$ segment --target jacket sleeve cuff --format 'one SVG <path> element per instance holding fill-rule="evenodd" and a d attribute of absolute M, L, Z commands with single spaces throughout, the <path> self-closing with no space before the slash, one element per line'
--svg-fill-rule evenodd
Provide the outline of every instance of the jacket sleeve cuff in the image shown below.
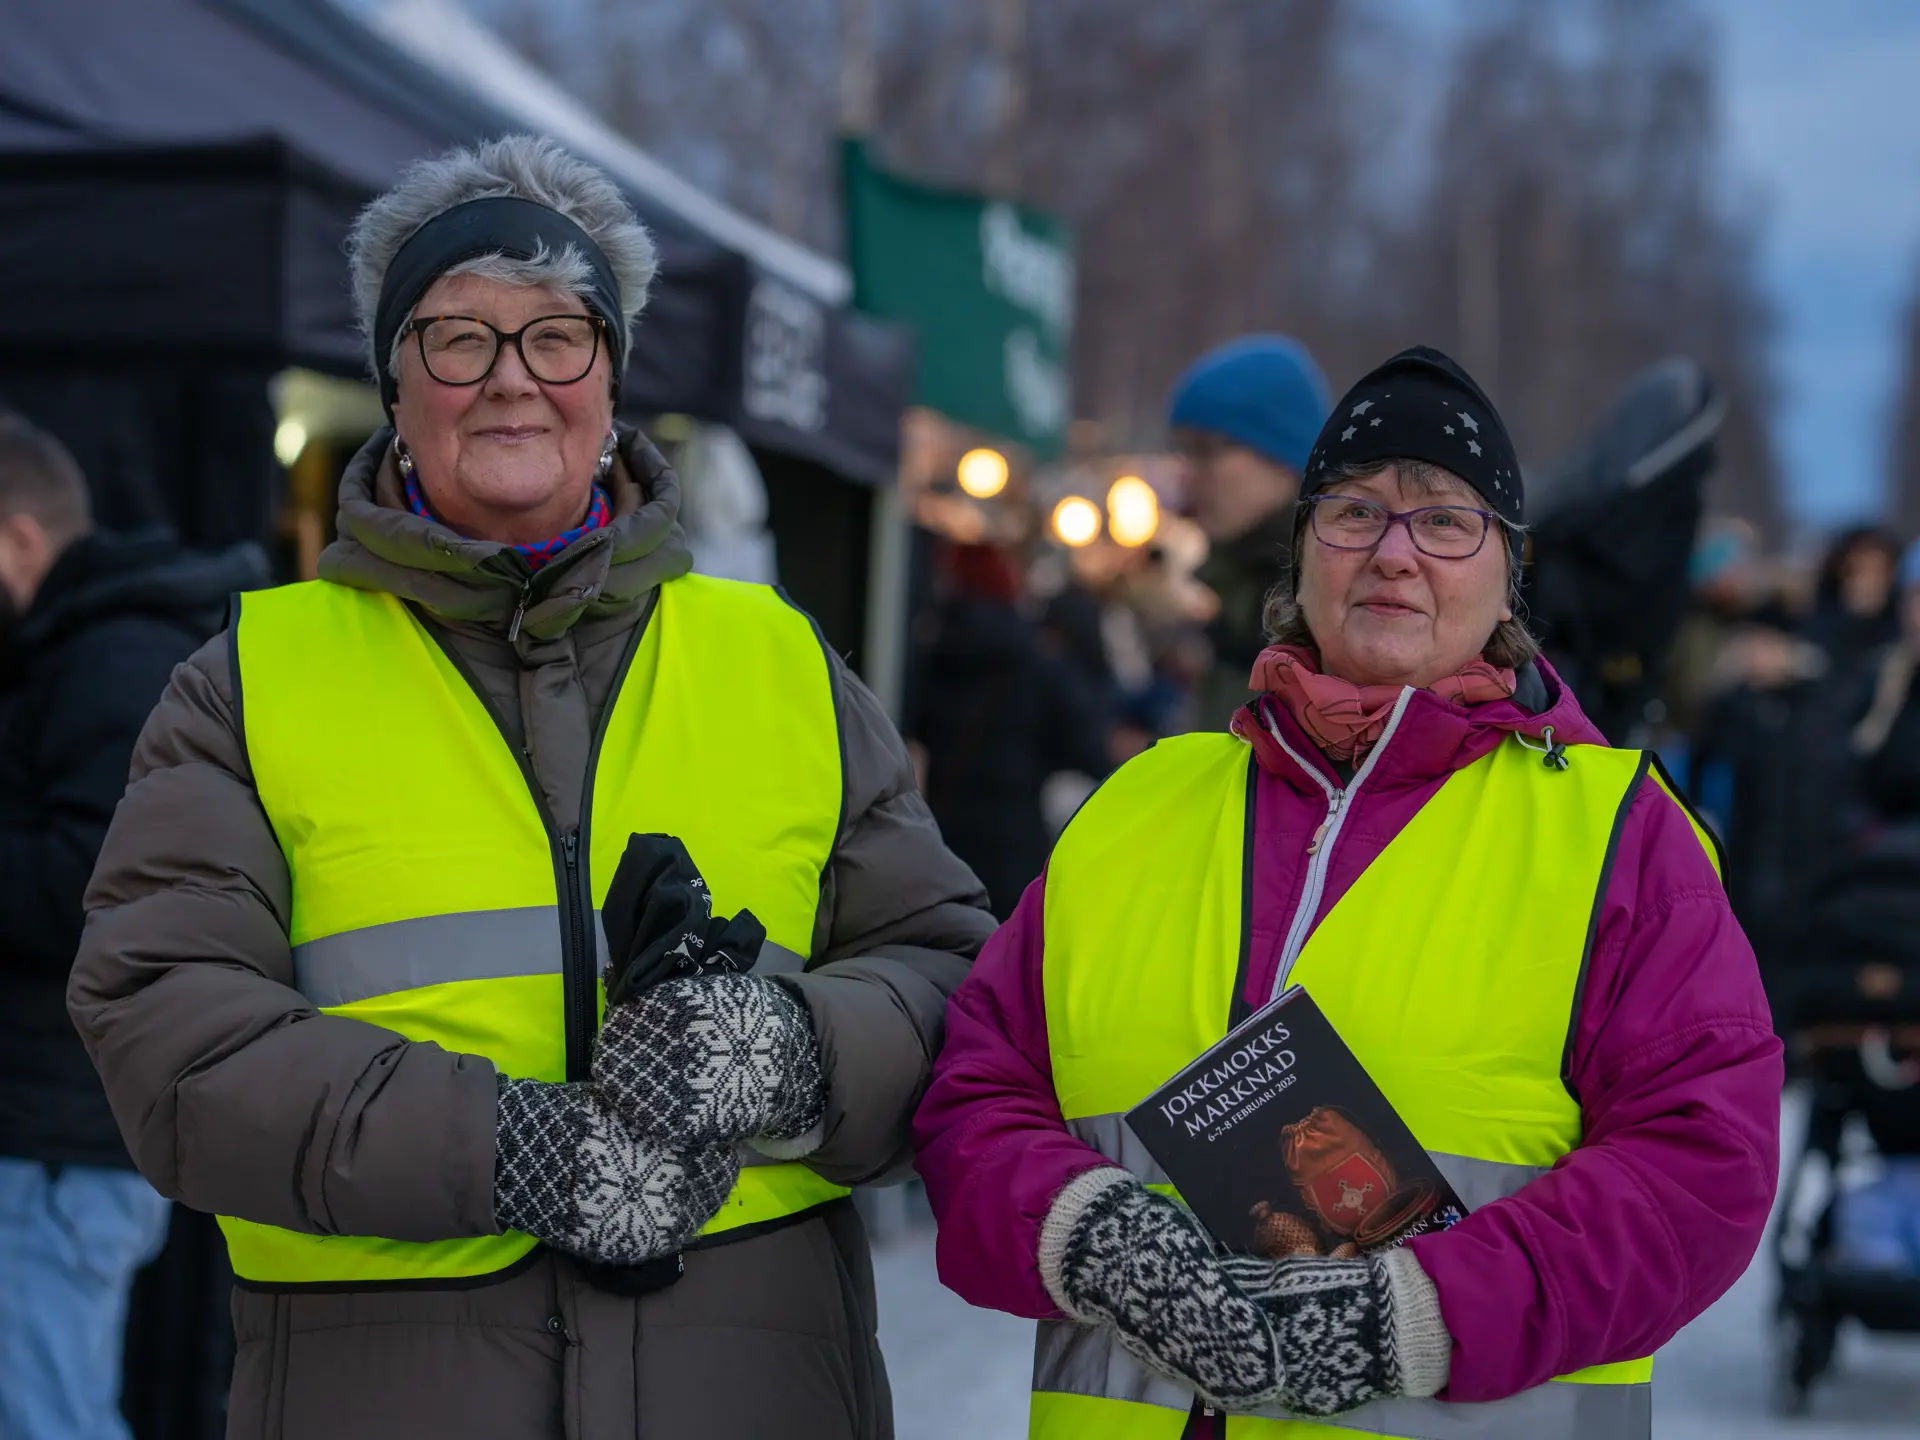
<path fill-rule="evenodd" d="M 820 1148 L 825 1139 L 825 1122 L 824 1118 L 801 1135 L 789 1138 L 780 1138 L 772 1136 L 759 1136 L 750 1138 L 747 1143 L 755 1151 L 769 1159 L 785 1162 L 802 1160 Z"/>
<path fill-rule="evenodd" d="M 1391 1251 L 1382 1258 L 1390 1299 L 1393 1334 L 1402 1395 L 1429 1398 L 1447 1385 L 1453 1342 L 1441 1312 L 1437 1289 L 1411 1252 L 1403 1248 Z"/>
<path fill-rule="evenodd" d="M 1049 1297 L 1059 1309 L 1073 1319 L 1086 1323 L 1088 1318 L 1078 1312 L 1068 1297 L 1064 1279 L 1064 1268 L 1068 1243 L 1091 1202 L 1115 1185 L 1137 1183 L 1128 1171 L 1114 1166 L 1101 1166 L 1083 1172 L 1067 1183 L 1055 1196 L 1042 1223 L 1038 1253 L 1038 1268 Z"/>

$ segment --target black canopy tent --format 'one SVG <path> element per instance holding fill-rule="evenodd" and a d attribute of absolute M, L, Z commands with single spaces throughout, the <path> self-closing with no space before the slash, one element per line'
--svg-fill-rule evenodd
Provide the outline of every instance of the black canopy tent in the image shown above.
<path fill-rule="evenodd" d="M 704 199 L 696 212 L 677 208 L 673 199 L 622 177 L 635 208 L 660 239 L 670 234 L 727 252 L 739 263 L 728 362 L 722 408 L 653 405 L 654 410 L 677 409 L 730 424 L 756 449 L 806 461 L 865 484 L 892 485 L 897 464 L 898 422 L 912 391 L 912 341 L 906 330 L 850 310 L 851 280 L 843 268 Z M 540 126 L 512 107 L 517 96 L 498 105 L 472 87 L 449 79 L 327 0 L 207 0 L 225 12 L 243 18 L 384 109 L 458 140 Z M 480 68 L 487 55 L 463 49 L 485 35 L 459 11 L 440 5 L 423 11 L 457 72 Z M 651 341 L 660 367 L 671 370 L 683 362 L 664 332 Z M 663 247 L 662 279 L 673 284 L 674 265 Z M 644 318 L 636 347 L 649 344 Z"/>
<path fill-rule="evenodd" d="M 637 334 L 627 400 L 636 410 L 678 411 L 730 424 L 752 448 L 766 483 L 782 581 L 856 669 L 867 670 L 871 610 L 895 600 L 867 594 L 875 507 L 868 486 L 892 486 L 897 470 L 899 420 L 911 394 L 913 355 L 909 332 L 850 310 L 851 280 L 842 268 L 701 199 L 691 206 L 622 169 L 616 155 L 613 170 L 662 244 L 662 281 Z M 226 13 L 243 18 L 381 107 L 462 139 L 540 125 L 542 76 L 512 77 L 521 66 L 457 10 L 437 5 L 415 5 L 413 34 L 428 34 L 428 54 L 447 65 L 429 66 L 401 46 L 407 25 L 382 35 L 325 0 L 209 0 Z M 691 326 L 670 326 L 675 275 L 692 276 L 696 262 L 667 254 L 668 236 L 676 234 L 722 252 L 737 283 L 711 349 L 690 350 Z M 697 375 L 714 389 L 708 402 L 686 394 L 668 403 L 659 397 Z M 571 104 L 544 111 L 563 127 L 586 116 Z M 491 101 L 480 87 L 481 74 L 498 75 L 503 64 L 509 73 Z"/>
<path fill-rule="evenodd" d="M 364 377 L 365 362 L 347 291 L 341 244 L 354 215 L 371 193 L 274 135 L 205 145 L 100 147 L 69 133 L 0 152 L 0 365 L 10 370 L 41 361 L 80 366 L 100 359 L 266 367 L 300 366 L 349 377 Z M 623 403 L 634 410 L 725 417 L 737 403 L 740 317 L 748 280 L 742 256 L 664 228 L 657 236 L 664 274 L 639 328 Z"/>
<path fill-rule="evenodd" d="M 142 0 L 14 0 L 0 57 L 0 399 L 41 418 L 76 447 L 101 493 L 103 518 L 122 525 L 172 514 L 189 537 L 204 543 L 263 533 L 275 477 L 266 449 L 265 376 L 289 364 L 357 377 L 363 372 L 338 249 L 354 210 L 414 157 L 524 125 L 415 62 L 322 0 Z M 637 334 L 623 406 L 637 413 L 681 412 L 734 425 L 765 458 L 869 485 L 891 482 L 910 375 L 910 344 L 902 333 L 821 301 L 642 193 L 629 195 L 661 247 L 661 274 Z M 138 435 L 141 414 L 203 411 L 205 442 L 168 461 L 169 435 Z M 215 452 L 253 457 L 253 474 L 194 498 Z M 217 410 L 254 394 L 230 423 Z M 130 470 L 130 450 L 151 457 Z"/>
<path fill-rule="evenodd" d="M 885 333 L 892 350 L 851 349 L 836 376 L 845 390 L 845 408 L 814 430 L 768 428 L 744 389 L 748 314 L 761 270 L 752 258 L 629 186 L 628 198 L 653 234 L 660 253 L 659 279 L 637 330 L 623 404 L 637 412 L 680 412 L 735 425 L 752 440 L 795 451 L 869 484 L 892 480 L 896 441 L 877 449 L 872 442 L 873 410 L 883 411 L 890 432 L 905 402 L 904 353 L 896 330 Z M 309 66 L 370 107 L 434 138 L 416 153 L 528 127 L 524 121 L 415 60 L 327 0 L 200 0 L 201 4 Z M 848 351 L 847 344 L 827 345 L 842 329 L 869 329 L 868 319 L 810 301 L 818 309 L 821 350 Z"/>

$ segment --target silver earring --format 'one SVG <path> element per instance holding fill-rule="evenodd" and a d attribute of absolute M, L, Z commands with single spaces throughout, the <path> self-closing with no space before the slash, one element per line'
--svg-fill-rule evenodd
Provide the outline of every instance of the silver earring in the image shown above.
<path fill-rule="evenodd" d="M 603 479 L 609 474 L 612 467 L 616 443 L 616 435 L 610 432 L 604 445 L 597 464 L 596 478 Z"/>
<path fill-rule="evenodd" d="M 402 477 L 411 481 L 415 475 L 415 462 L 405 442 L 396 436 L 393 443 L 397 466 Z"/>

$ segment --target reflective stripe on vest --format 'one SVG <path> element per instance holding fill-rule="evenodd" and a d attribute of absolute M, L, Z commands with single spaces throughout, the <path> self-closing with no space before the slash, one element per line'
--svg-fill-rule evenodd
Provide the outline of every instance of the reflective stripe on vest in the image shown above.
<path fill-rule="evenodd" d="M 1648 1383 L 1586 1384 L 1552 1381 L 1496 1403 L 1448 1403 L 1382 1399 L 1327 1421 L 1234 1414 L 1226 1417 L 1225 1440 L 1321 1440 L 1344 1432 L 1412 1440 L 1614 1440 L 1651 1434 L 1652 1390 Z M 1089 1357 L 1085 1369 L 1049 1354 L 1044 1334 L 1035 1369 L 1059 1376 L 1061 1383 L 1031 1397 L 1030 1435 L 1060 1440 L 1180 1440 L 1191 1416 L 1193 1393 L 1128 1363 L 1124 1374 L 1102 1374 L 1098 1357 Z M 1078 1382 L 1099 1393 L 1081 1393 L 1070 1388 Z M 1094 1335 L 1082 1327 L 1056 1327 Z"/>
<path fill-rule="evenodd" d="M 1549 770 L 1519 744 L 1507 744 L 1450 777 L 1323 918 L 1280 983 L 1303 983 L 1471 1209 L 1514 1193 L 1580 1143 L 1580 1114 L 1562 1074 L 1591 937 L 1624 816 L 1645 781 L 1648 760 L 1637 752 L 1571 746 L 1568 771 Z M 1163 1192 L 1173 1190 L 1121 1117 L 1228 1030 L 1234 996 L 1255 964 L 1250 927 L 1255 764 L 1245 744 L 1227 735 L 1195 735 L 1162 742 L 1118 771 L 1085 804 L 1057 845 L 1046 878 L 1044 992 L 1054 1086 L 1070 1131 Z M 1231 1419 L 1229 1437 L 1254 1440 L 1355 1431 L 1423 1440 L 1457 1437 L 1644 1436 L 1650 1432 L 1650 1358 L 1587 1369 L 1499 1402 L 1475 1406 L 1396 1398 L 1323 1422 L 1272 1414 Z M 1179 1436 L 1193 1403 L 1192 1391 L 1144 1371 L 1100 1329 L 1043 1321 L 1036 1346 L 1033 1435 Z"/>
<path fill-rule="evenodd" d="M 562 957 L 559 908 L 551 905 L 512 910 L 480 911 L 396 921 L 305 942 L 293 949 L 296 989 L 322 1009 L 453 980 L 561 973 Z M 761 974 L 794 973 L 804 968 L 804 957 L 768 939 L 753 970 Z M 593 920 L 597 969 L 606 969 L 607 945 L 598 910 Z"/>
<path fill-rule="evenodd" d="M 550 833 L 541 799 L 474 688 L 410 610 L 392 596 L 311 581 L 243 596 L 235 633 L 237 706 L 257 790 L 287 860 L 293 888 L 289 932 L 297 988 L 318 1008 L 491 1061 L 505 1075 L 556 1081 L 567 1079 L 563 837 Z M 809 621 L 769 588 L 691 576 L 665 584 L 622 672 L 597 744 L 578 861 L 600 965 L 606 958 L 596 914 L 631 832 L 676 833 L 696 858 L 721 914 L 750 907 L 769 930 L 759 971 L 797 970 L 811 952 L 822 876 L 840 825 L 843 783 L 836 710 L 825 652 Z M 374 1282 L 482 1276 L 509 1267 L 537 1244 L 518 1232 L 421 1242 L 298 1232 L 222 1216 L 235 1273 L 259 1283 Z M 798 1163 L 765 1163 L 756 1154 L 706 1235 L 786 1217 L 848 1193 Z M 746 677 L 783 700 L 777 745 L 740 695 Z"/>

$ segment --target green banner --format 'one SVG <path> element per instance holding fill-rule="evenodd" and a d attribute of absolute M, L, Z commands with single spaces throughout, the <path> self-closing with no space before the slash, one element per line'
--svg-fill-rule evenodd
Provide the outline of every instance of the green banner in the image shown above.
<path fill-rule="evenodd" d="M 913 182 L 871 165 L 859 140 L 842 145 L 847 241 L 858 310 L 912 327 L 919 339 L 917 401 L 975 428 L 1022 442 L 1043 459 L 1059 454 L 1070 415 L 1068 364 L 1075 284 L 1071 239 L 1063 223 L 1025 206 Z"/>

